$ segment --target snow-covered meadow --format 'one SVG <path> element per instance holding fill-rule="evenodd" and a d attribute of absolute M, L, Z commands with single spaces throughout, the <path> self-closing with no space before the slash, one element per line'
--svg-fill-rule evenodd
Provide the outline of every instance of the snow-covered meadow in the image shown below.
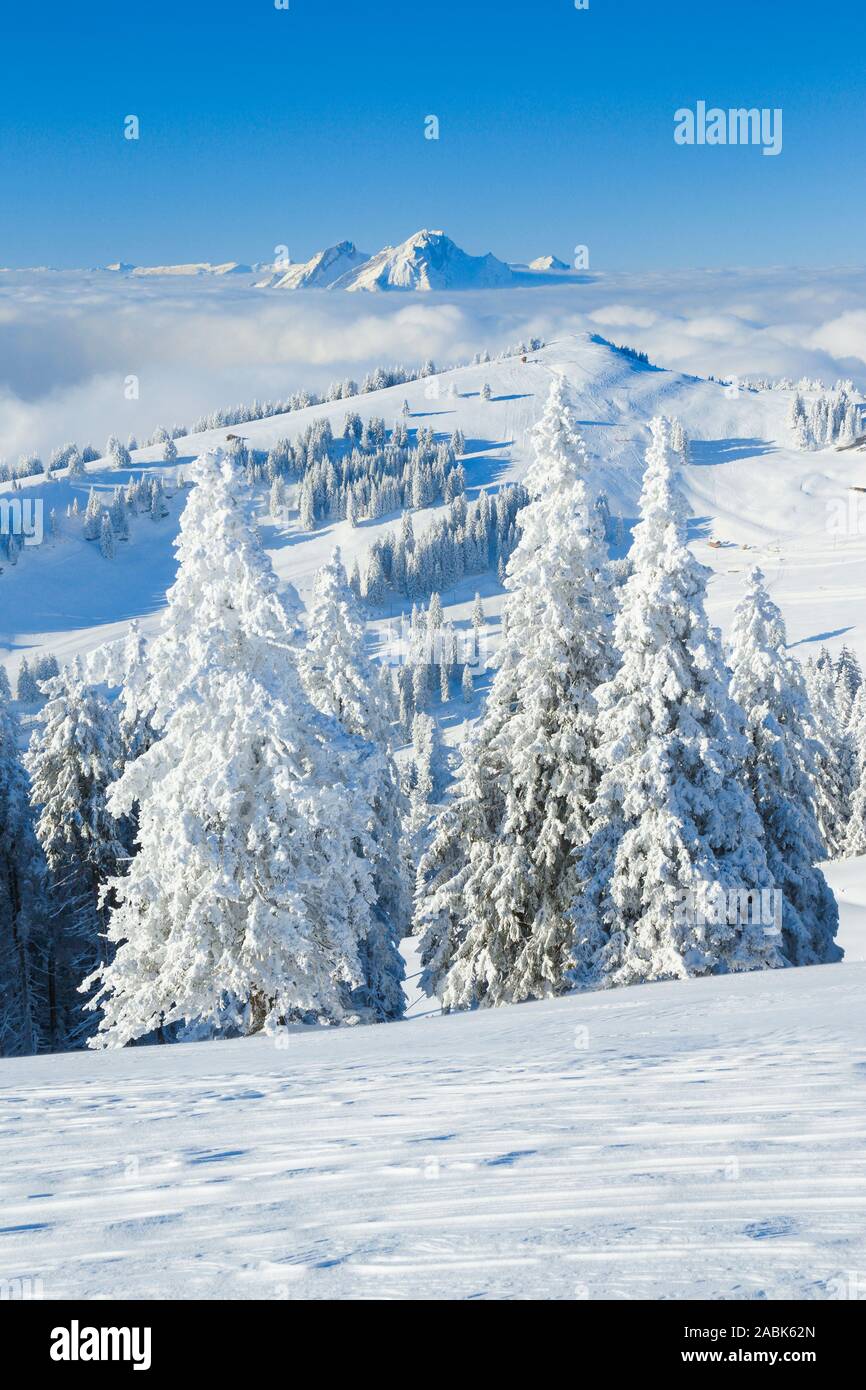
<path fill-rule="evenodd" d="M 45 1298 L 558 1298 L 862 1299 L 866 1261 L 866 1043 L 862 1005 L 866 977 L 866 861 L 829 875 L 841 892 L 845 964 L 655 985 L 444 1018 L 420 1005 L 405 1022 L 370 1028 L 300 1031 L 280 1040 L 258 1039 L 5 1061 L 0 1068 L 0 1144 L 3 1172 L 2 1275 L 41 1281 Z"/>

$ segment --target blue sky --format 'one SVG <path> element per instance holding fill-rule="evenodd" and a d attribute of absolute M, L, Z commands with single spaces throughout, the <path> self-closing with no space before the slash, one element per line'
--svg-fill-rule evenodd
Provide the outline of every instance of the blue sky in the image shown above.
<path fill-rule="evenodd" d="M 3 21 L 4 74 L 0 90 L 0 264 L 94 265 L 117 259 L 145 263 L 199 259 L 268 260 L 283 242 L 295 260 L 346 236 L 368 251 L 425 226 L 442 227 L 467 249 L 517 260 L 588 244 L 592 269 L 781 264 L 810 266 L 862 262 L 866 203 L 862 163 L 866 120 L 862 70 L 866 21 L 862 0 L 812 5 L 800 0 L 733 0 L 705 7 L 692 0 L 592 0 L 584 12 L 570 0 L 450 0 L 414 5 L 393 0 L 290 0 L 287 12 L 264 0 L 128 4 L 50 0 L 29 6 L 8 4 Z M 681 148 L 673 142 L 673 112 L 700 99 L 721 106 L 782 107 L 785 146 L 779 158 L 764 157 L 758 148 Z M 123 139 L 123 118 L 140 117 L 140 140 Z M 440 140 L 424 140 L 424 117 L 439 116 Z"/>

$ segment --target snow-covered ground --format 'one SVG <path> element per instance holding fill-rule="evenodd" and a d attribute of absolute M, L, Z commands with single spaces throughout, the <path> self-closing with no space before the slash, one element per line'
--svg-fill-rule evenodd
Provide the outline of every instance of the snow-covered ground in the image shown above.
<path fill-rule="evenodd" d="M 0 1277 L 42 1279 L 45 1298 L 141 1297 L 180 1298 L 862 1298 L 866 1280 L 866 860 L 833 869 L 843 886 L 843 939 L 851 959 L 837 966 L 658 984 L 460 1016 L 411 1015 L 404 1023 L 352 1029 L 298 1029 L 282 1049 L 264 1039 L 7 1061 L 0 1065 L 0 1164 L 3 1176 Z"/>

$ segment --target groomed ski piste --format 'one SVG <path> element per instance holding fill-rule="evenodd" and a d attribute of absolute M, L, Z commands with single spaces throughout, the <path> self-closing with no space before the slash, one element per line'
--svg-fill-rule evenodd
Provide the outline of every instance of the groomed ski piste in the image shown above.
<path fill-rule="evenodd" d="M 36 1281 L 45 1298 L 862 1298 L 866 1289 L 866 861 L 852 859 L 825 866 L 842 913 L 842 964 L 640 986 L 446 1017 L 418 993 L 413 943 L 407 942 L 409 1006 L 405 1021 L 371 1027 L 294 1028 L 283 1036 L 0 1061 L 0 1279 Z M 741 390 L 655 368 L 584 335 L 533 352 L 261 421 L 177 440 L 180 468 L 233 432 L 260 450 L 327 414 L 338 436 L 347 409 L 392 423 L 408 400 L 407 427 L 464 432 L 468 496 L 524 476 L 532 431 L 556 373 L 566 376 L 593 462 L 592 482 L 628 526 L 634 519 L 651 416 L 679 417 L 693 442 L 685 477 L 695 554 L 713 568 L 709 614 L 725 630 L 748 568 L 758 562 L 784 615 L 792 648 L 802 658 L 846 645 L 866 661 L 862 616 L 866 535 L 851 508 L 866 474 L 863 449 L 797 451 L 786 423 L 791 392 Z M 82 505 L 91 486 L 109 490 L 130 476 L 96 463 L 83 481 L 33 479 L 18 496 L 42 496 L 59 517 L 59 533 L 0 573 L 0 645 L 11 678 L 22 655 L 53 651 L 64 662 L 122 634 L 133 617 L 152 633 L 174 572 L 173 550 L 181 493 L 163 521 L 140 517 L 111 562 L 64 515 L 75 490 Z M 268 516 L 264 495 L 260 528 L 279 577 L 308 597 L 316 570 L 338 544 L 348 568 L 398 517 L 301 532 L 294 510 L 287 523 Z M 465 627 L 478 589 L 495 645 L 502 591 L 493 574 L 470 576 L 442 596 L 446 616 Z M 433 706 L 448 745 L 459 743 L 483 696 L 483 680 L 472 705 Z M 370 612 L 374 643 L 401 609 L 397 599 Z M 133 469 L 173 474 L 152 447 L 133 453 Z M 412 514 L 417 536 L 438 511 Z"/>

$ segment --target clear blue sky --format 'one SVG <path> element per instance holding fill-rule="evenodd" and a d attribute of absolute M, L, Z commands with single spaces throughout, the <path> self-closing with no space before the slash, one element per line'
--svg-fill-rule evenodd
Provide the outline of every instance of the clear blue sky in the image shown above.
<path fill-rule="evenodd" d="M 0 264 L 93 265 L 108 261 L 267 260 L 282 242 L 295 260 L 346 236 L 368 251 L 425 226 L 442 227 L 468 250 L 518 259 L 588 244 L 594 269 L 641 269 L 667 266 L 854 263 L 864 260 L 866 109 L 866 7 L 861 0 L 718 0 L 594 0 L 580 13 L 571 0 L 292 0 L 284 12 L 268 0 L 147 0 L 144 4 L 8 0 L 2 19 L 3 74 L 0 83 Z M 785 148 L 778 158 L 764 157 L 758 148 L 681 148 L 673 142 L 673 112 L 700 99 L 722 106 L 782 107 Z M 439 142 L 423 139 L 423 118 L 434 112 L 442 122 Z M 140 117 L 140 141 L 123 139 L 123 117 Z"/>

